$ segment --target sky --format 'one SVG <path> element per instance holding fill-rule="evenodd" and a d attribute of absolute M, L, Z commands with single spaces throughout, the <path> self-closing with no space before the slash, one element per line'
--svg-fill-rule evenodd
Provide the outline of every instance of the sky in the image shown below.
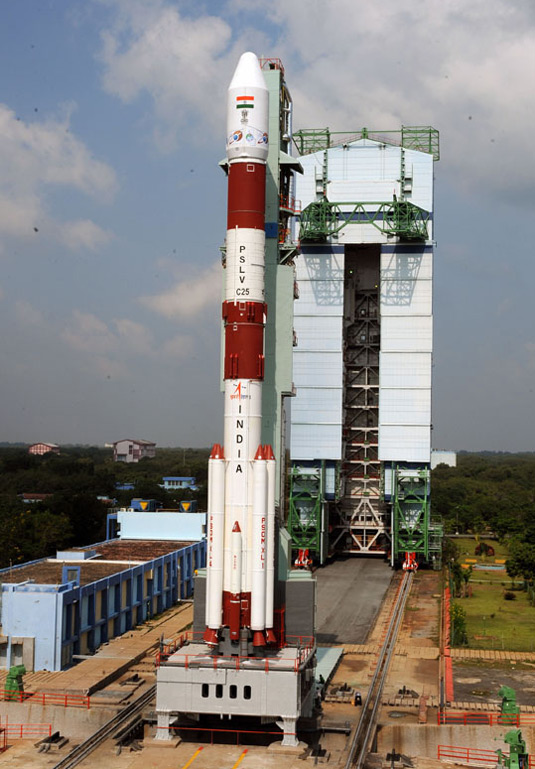
<path fill-rule="evenodd" d="M 535 123 L 535 4 L 530 0 L 384 0 L 379 4 L 354 0 L 210 0 L 20 0 L 2 3 L 0 40 L 0 441 L 104 444 L 127 437 L 154 440 L 161 446 L 206 446 L 222 438 L 222 402 L 219 388 L 220 248 L 225 234 L 225 176 L 217 164 L 224 155 L 226 88 L 242 51 L 282 59 L 294 103 L 294 128 L 329 127 L 333 130 L 396 129 L 404 125 L 431 125 L 440 130 L 441 158 L 435 166 L 435 236 L 433 446 L 456 450 L 535 451 L 535 155 L 532 136 Z"/>

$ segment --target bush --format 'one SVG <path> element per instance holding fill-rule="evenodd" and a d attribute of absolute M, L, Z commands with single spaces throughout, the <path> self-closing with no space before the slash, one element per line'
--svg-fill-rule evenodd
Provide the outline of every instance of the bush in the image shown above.
<path fill-rule="evenodd" d="M 514 592 L 510 591 L 505 591 L 504 594 L 504 599 L 509 601 L 516 600 L 516 595 Z"/>

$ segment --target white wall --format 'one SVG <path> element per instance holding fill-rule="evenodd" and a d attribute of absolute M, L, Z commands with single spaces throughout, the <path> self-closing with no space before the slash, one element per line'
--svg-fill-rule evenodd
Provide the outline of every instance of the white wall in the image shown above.
<path fill-rule="evenodd" d="M 184 541 L 200 541 L 205 534 L 206 513 L 154 512 L 136 512 L 118 511 L 117 516 L 117 521 L 120 528 L 119 536 L 123 539 L 179 540 Z"/>

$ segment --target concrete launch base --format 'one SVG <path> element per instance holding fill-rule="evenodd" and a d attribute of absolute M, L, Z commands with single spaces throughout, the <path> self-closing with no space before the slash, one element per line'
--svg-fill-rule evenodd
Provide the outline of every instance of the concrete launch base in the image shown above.
<path fill-rule="evenodd" d="M 203 714 L 222 717 L 220 728 L 232 731 L 234 726 L 232 719 L 236 717 L 256 717 L 263 723 L 277 722 L 281 729 L 284 746 L 293 752 L 298 744 L 296 737 L 296 725 L 299 718 L 312 716 L 315 697 L 314 673 L 316 656 L 315 644 L 311 642 L 306 646 L 286 646 L 269 653 L 265 658 L 226 656 L 209 651 L 205 645 L 196 643 L 186 644 L 162 663 L 157 673 L 157 689 L 156 706 L 158 737 L 162 742 L 171 737 L 173 727 L 182 715 L 197 719 Z"/>
<path fill-rule="evenodd" d="M 282 755 L 295 756 L 296 758 L 300 758 L 304 757 L 308 749 L 308 745 L 301 740 L 297 745 L 293 746 L 284 745 L 280 742 L 272 742 L 267 748 L 268 753 L 277 755 Z"/>
<path fill-rule="evenodd" d="M 160 748 L 170 748 L 175 749 L 182 743 L 182 739 L 178 736 L 173 735 L 172 737 L 165 739 L 159 739 L 155 736 L 148 737 L 144 738 L 143 743 L 144 746 L 152 746 Z"/>

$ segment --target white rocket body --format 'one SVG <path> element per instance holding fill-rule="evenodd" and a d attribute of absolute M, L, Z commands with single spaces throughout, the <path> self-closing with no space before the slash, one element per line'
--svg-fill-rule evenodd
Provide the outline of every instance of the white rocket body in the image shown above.
<path fill-rule="evenodd" d="M 262 383 L 264 375 L 264 327 L 266 315 L 264 265 L 265 239 L 265 184 L 268 149 L 268 92 L 257 57 L 251 52 L 241 56 L 228 90 L 226 151 L 229 164 L 228 207 L 223 313 L 225 325 L 224 374 L 224 449 L 215 445 L 209 463 L 208 551 L 205 642 L 217 646 L 222 627 L 229 627 L 230 641 L 239 641 L 245 630 L 257 648 L 275 642 L 273 623 L 275 520 L 274 516 L 275 464 L 271 447 L 261 447 L 262 405 Z"/>

